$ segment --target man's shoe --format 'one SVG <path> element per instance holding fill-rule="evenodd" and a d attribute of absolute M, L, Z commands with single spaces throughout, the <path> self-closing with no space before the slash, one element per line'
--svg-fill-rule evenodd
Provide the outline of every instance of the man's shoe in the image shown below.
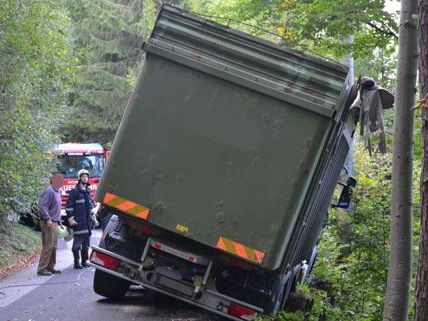
<path fill-rule="evenodd" d="M 47 271 L 52 273 L 53 274 L 61 274 L 61 271 L 60 270 L 52 269 L 48 269 Z"/>
<path fill-rule="evenodd" d="M 89 267 L 89 266 L 86 261 L 83 261 L 81 265 L 82 265 L 83 268 Z"/>
<path fill-rule="evenodd" d="M 83 268 L 80 264 L 79 262 L 74 262 L 74 269 L 82 269 Z"/>
<path fill-rule="evenodd" d="M 41 276 L 51 276 L 52 274 L 52 273 L 46 270 L 41 270 L 43 271 L 38 271 L 37 274 Z"/>

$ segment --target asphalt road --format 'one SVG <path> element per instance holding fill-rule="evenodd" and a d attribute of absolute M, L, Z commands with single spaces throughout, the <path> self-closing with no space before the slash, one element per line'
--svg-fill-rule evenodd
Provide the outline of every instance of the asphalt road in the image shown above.
<path fill-rule="evenodd" d="M 23 321 L 90 321 L 94 320 L 111 321 L 131 320 L 158 321 L 197 321 L 224 321 L 225 319 L 169 297 L 138 287 L 132 287 L 124 299 L 117 302 L 110 301 L 94 293 L 92 289 L 92 284 L 94 272 L 94 268 L 88 268 L 81 270 L 73 270 L 71 252 L 69 248 L 71 244 L 60 241 L 57 262 L 57 268 L 62 269 L 62 274 L 49 277 L 36 276 L 36 264 L 1 281 L 0 286 L 0 321 L 14 320 Z M 99 241 L 99 231 L 92 239 L 93 244 Z"/>

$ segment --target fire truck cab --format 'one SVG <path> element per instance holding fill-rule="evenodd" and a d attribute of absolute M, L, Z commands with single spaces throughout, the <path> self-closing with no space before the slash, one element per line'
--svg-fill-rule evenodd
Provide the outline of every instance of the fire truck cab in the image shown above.
<path fill-rule="evenodd" d="M 65 206 L 68 199 L 69 192 L 75 187 L 78 181 L 77 176 L 78 170 L 85 169 L 90 172 L 90 182 L 91 196 L 94 197 L 94 194 L 97 188 L 105 165 L 108 152 L 98 143 L 85 144 L 75 143 L 65 143 L 57 146 L 54 150 L 55 153 L 58 157 L 58 170 L 64 174 L 65 179 L 63 187 L 60 189 L 61 195 L 61 212 L 62 216 L 66 215 L 65 210 Z M 98 207 L 97 205 L 93 211 L 97 211 Z"/>

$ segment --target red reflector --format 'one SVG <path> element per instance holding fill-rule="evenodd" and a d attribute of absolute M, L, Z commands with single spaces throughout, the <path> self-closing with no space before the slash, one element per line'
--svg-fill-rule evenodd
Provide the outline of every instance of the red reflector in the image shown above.
<path fill-rule="evenodd" d="M 229 314 L 242 319 L 245 320 L 253 320 L 257 317 L 257 312 L 241 305 L 235 303 L 231 303 L 227 311 Z"/>
<path fill-rule="evenodd" d="M 95 251 L 92 251 L 91 256 L 91 262 L 102 266 L 108 269 L 113 270 L 117 270 L 119 264 L 119 260 L 113 257 L 107 255 L 103 253 Z"/>
<path fill-rule="evenodd" d="M 257 314 L 255 311 L 243 306 L 239 305 L 235 303 L 231 303 L 228 308 L 228 314 L 232 315 L 232 316 L 240 318 L 244 320 L 252 320 L 256 318 Z"/>
<path fill-rule="evenodd" d="M 163 246 L 159 243 L 153 243 L 152 246 L 157 249 L 161 249 L 162 247 Z"/>

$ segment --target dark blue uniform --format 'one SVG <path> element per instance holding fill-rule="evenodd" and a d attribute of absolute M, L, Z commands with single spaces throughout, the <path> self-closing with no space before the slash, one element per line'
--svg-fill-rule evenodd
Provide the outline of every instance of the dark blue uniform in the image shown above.
<path fill-rule="evenodd" d="M 73 218 L 78 224 L 70 227 L 73 229 L 73 242 L 72 251 L 74 256 L 75 268 L 79 268 L 80 264 L 80 251 L 83 266 L 86 266 L 86 262 L 88 258 L 88 253 L 90 242 L 90 238 L 93 218 L 91 212 L 93 206 L 93 202 L 90 196 L 89 183 L 84 190 L 81 187 L 79 182 L 74 189 L 70 191 L 69 197 L 66 206 L 67 219 Z"/>

